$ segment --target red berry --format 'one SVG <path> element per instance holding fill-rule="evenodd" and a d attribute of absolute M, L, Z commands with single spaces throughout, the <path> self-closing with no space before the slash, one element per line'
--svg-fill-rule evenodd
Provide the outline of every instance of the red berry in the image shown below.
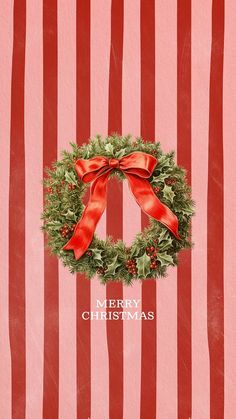
<path fill-rule="evenodd" d="M 172 185 L 176 183 L 176 179 L 174 178 L 169 178 L 165 179 L 166 186 L 167 185 Z"/>
<path fill-rule="evenodd" d="M 150 248 L 151 253 L 152 251 L 153 253 L 155 249 L 152 245 Z"/>

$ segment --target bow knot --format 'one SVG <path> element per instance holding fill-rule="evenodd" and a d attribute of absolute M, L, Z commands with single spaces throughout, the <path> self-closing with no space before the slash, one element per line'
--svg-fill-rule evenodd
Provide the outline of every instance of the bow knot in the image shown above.
<path fill-rule="evenodd" d="M 114 168 L 119 168 L 120 164 L 119 160 L 114 158 L 112 158 L 108 160 L 109 167 Z"/>
<path fill-rule="evenodd" d="M 149 154 L 141 152 L 134 152 L 120 159 L 112 158 L 108 159 L 102 156 L 98 156 L 87 160 L 81 159 L 76 162 L 75 168 L 80 179 L 86 183 L 92 182 L 89 202 L 85 208 L 81 218 L 77 224 L 72 237 L 63 248 L 65 250 L 73 250 L 76 258 L 79 259 L 87 250 L 93 238 L 96 226 L 104 211 L 106 206 L 107 196 L 107 184 L 110 173 L 117 167 L 126 176 L 130 188 L 138 204 L 145 213 L 163 224 L 174 234 L 176 238 L 179 238 L 178 229 L 178 219 L 166 205 L 162 204 L 155 194 L 148 180 L 152 174 L 158 162 L 156 158 Z"/>

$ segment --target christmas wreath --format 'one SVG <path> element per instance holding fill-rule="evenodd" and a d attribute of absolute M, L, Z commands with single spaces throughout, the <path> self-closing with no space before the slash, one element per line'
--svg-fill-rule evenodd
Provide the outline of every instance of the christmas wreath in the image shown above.
<path fill-rule="evenodd" d="M 190 224 L 193 213 L 194 204 L 191 198 L 191 192 L 186 180 L 184 169 L 175 164 L 173 152 L 166 154 L 162 152 L 159 143 L 146 142 L 139 138 L 132 140 L 131 136 L 124 136 L 113 135 L 104 139 L 97 136 L 81 146 L 71 143 L 71 152 L 63 151 L 61 160 L 54 162 L 51 168 L 47 168 L 44 180 L 45 194 L 45 204 L 42 216 L 44 221 L 42 229 L 47 233 L 49 246 L 53 254 L 59 257 L 72 273 L 84 271 L 89 279 L 98 274 L 102 283 L 110 281 L 122 281 L 126 284 L 131 284 L 134 279 L 144 279 L 161 277 L 165 276 L 167 267 L 177 265 L 177 255 L 180 250 L 191 246 L 190 231 Z M 96 226 L 106 206 L 106 189 L 110 176 L 116 176 L 121 181 L 127 179 L 134 197 L 141 208 L 149 217 L 149 226 L 137 234 L 131 246 L 127 247 L 122 240 L 114 241 L 112 237 L 108 237 L 104 240 L 99 239 L 95 233 Z M 83 202 L 83 197 L 87 188 L 91 182 L 89 203 L 85 206 Z"/>

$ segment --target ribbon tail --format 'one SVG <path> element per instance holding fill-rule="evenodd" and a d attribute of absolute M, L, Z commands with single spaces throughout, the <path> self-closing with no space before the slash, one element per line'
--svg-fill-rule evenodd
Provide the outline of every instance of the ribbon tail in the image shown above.
<path fill-rule="evenodd" d="M 132 174 L 125 173 L 126 176 L 129 182 L 129 185 L 134 196 L 138 204 L 145 213 L 160 222 L 168 228 L 174 235 L 177 239 L 181 239 L 178 232 L 178 219 L 174 213 L 165 205 L 158 199 L 153 190 L 148 180 L 144 179 Z"/>
<path fill-rule="evenodd" d="M 105 209 L 107 200 L 107 183 L 109 171 L 95 180 L 92 185 L 91 188 L 89 201 L 85 208 L 81 218 L 77 224 L 74 231 L 73 235 L 69 241 L 64 245 L 63 250 L 73 250 L 76 259 L 78 260 L 85 253 L 89 246 L 92 240 L 97 224 L 101 217 Z"/>

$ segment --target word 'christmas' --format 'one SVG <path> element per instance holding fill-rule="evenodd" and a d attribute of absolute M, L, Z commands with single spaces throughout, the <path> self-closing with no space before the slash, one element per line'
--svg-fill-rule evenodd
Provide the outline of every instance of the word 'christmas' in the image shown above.
<path fill-rule="evenodd" d="M 96 305 L 97 311 L 83 311 L 82 316 L 83 320 L 154 320 L 155 316 L 153 311 L 143 312 L 145 311 L 138 311 L 140 303 L 141 303 L 141 299 L 108 299 L 102 300 L 96 299 Z M 135 309 L 131 311 L 126 311 L 121 309 Z M 106 309 L 106 311 L 101 311 L 98 309 Z"/>

